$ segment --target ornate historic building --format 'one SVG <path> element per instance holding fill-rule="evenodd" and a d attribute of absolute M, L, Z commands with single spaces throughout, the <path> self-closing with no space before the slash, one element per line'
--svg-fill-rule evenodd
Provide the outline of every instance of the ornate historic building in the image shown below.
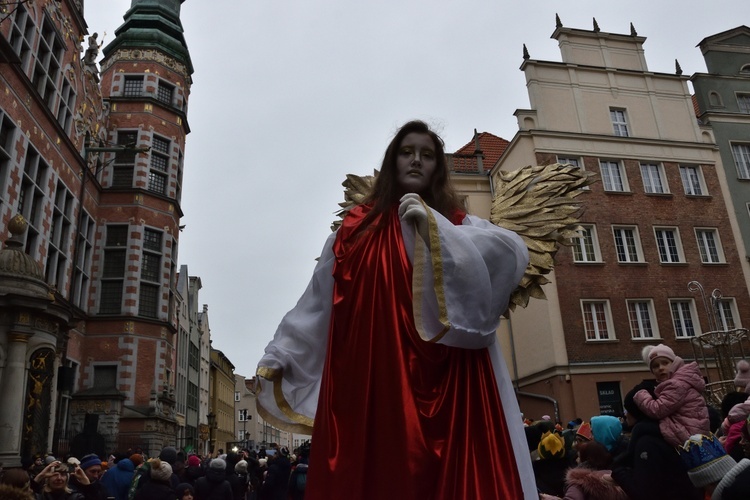
<path fill-rule="evenodd" d="M 39 453 L 93 451 L 101 453 L 136 445 L 153 454 L 164 445 L 176 445 L 175 376 L 177 319 L 175 301 L 181 193 L 185 138 L 189 132 L 186 111 L 193 69 L 179 18 L 182 0 L 134 0 L 112 42 L 102 49 L 101 71 L 96 64 L 102 44 L 95 33 L 88 36 L 82 0 L 19 2 L 0 17 L 0 240 L 7 242 L 0 256 L 0 388 L 0 460 L 8 467 Z"/>

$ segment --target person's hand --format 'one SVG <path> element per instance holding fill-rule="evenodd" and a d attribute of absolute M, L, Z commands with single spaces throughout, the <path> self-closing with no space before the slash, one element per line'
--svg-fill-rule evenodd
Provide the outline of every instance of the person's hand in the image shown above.
<path fill-rule="evenodd" d="M 72 474 L 81 485 L 89 485 L 90 481 L 88 477 L 83 470 L 79 465 L 76 465 L 73 474 Z"/>
<path fill-rule="evenodd" d="M 412 193 L 408 193 L 401 198 L 398 213 L 402 222 L 408 222 L 414 224 L 422 239 L 427 243 L 429 242 L 429 225 L 427 211 L 419 195 Z"/>
<path fill-rule="evenodd" d="M 44 482 L 48 478 L 54 475 L 54 469 L 59 466 L 61 462 L 56 460 L 56 461 L 51 462 L 39 473 L 34 477 L 34 481 L 40 484 Z"/>

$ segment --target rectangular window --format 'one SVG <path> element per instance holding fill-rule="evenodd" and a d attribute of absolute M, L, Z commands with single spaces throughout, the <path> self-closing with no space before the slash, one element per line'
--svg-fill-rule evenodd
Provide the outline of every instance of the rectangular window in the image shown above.
<path fill-rule="evenodd" d="M 610 108 L 610 115 L 614 131 L 614 135 L 622 137 L 628 137 L 629 135 L 626 112 L 624 109 Z"/>
<path fill-rule="evenodd" d="M 186 407 L 197 410 L 199 406 L 199 393 L 198 386 L 192 382 L 188 382 L 187 391 L 187 396 Z"/>
<path fill-rule="evenodd" d="M 610 314 L 609 309 L 609 305 L 607 301 L 582 301 L 584 325 L 587 341 L 604 340 L 614 339 L 614 335 L 611 326 Z"/>
<path fill-rule="evenodd" d="M 139 315 L 155 318 L 158 317 L 158 313 L 159 297 L 161 288 L 163 232 L 146 228 L 144 228 L 143 247 L 140 278 L 141 278 L 139 300 Z"/>
<path fill-rule="evenodd" d="M 651 194 L 663 194 L 668 192 L 666 185 L 666 179 L 661 165 L 650 163 L 641 163 L 640 166 L 643 182 L 645 192 Z"/>
<path fill-rule="evenodd" d="M 717 230 L 708 228 L 696 228 L 695 231 L 702 262 L 707 264 L 720 263 L 724 263 L 724 257 Z"/>
<path fill-rule="evenodd" d="M 26 154 L 18 199 L 17 212 L 24 216 L 29 225 L 25 235 L 25 252 L 35 258 L 39 256 L 39 246 L 42 232 L 44 215 L 44 204 L 47 199 L 45 193 L 50 190 L 47 185 L 49 174 L 49 167 L 36 150 L 29 144 Z"/>
<path fill-rule="evenodd" d="M 604 161 L 600 160 L 600 164 L 601 176 L 605 191 L 622 192 L 628 191 L 628 186 L 626 176 L 620 162 L 614 161 Z"/>
<path fill-rule="evenodd" d="M 100 302 L 99 309 L 100 314 L 121 314 L 123 286 L 124 282 L 129 227 L 125 225 L 107 225 L 106 230 L 103 270 L 101 284 Z"/>
<path fill-rule="evenodd" d="M 247 410 L 245 409 L 242 409 L 238 410 L 238 420 L 239 422 L 243 422 L 247 421 Z"/>
<path fill-rule="evenodd" d="M 157 100 L 162 103 L 171 106 L 173 102 L 174 86 L 170 85 L 165 82 L 160 80 L 158 84 L 157 93 Z"/>
<path fill-rule="evenodd" d="M 138 131 L 117 131 L 117 146 L 127 147 L 127 150 L 121 151 L 115 154 L 111 187 L 131 188 L 133 183 L 133 179 L 136 157 L 136 153 L 134 149 L 137 145 L 138 135 Z"/>
<path fill-rule="evenodd" d="M 677 228 L 669 228 L 655 227 L 654 230 L 660 261 L 662 263 L 680 263 L 685 262 L 678 230 Z"/>
<path fill-rule="evenodd" d="M 188 355 L 188 365 L 192 368 L 197 371 L 200 369 L 199 362 L 200 364 L 200 354 L 198 346 L 197 346 L 191 342 L 189 346 Z"/>
<path fill-rule="evenodd" d="M 613 231 L 618 262 L 626 263 L 643 262 L 637 227 L 613 227 Z"/>
<path fill-rule="evenodd" d="M 724 331 L 732 330 L 740 327 L 740 326 L 735 318 L 738 318 L 734 299 L 728 298 L 723 298 L 716 301 L 715 306 L 716 319 L 719 327 Z"/>
<path fill-rule="evenodd" d="M 58 106 L 56 116 L 59 125 L 64 129 L 66 133 L 69 133 L 73 118 L 73 111 L 75 108 L 75 103 L 76 95 L 67 77 L 63 77 L 62 81 L 63 83 L 59 95 Z"/>
<path fill-rule="evenodd" d="M 117 388 L 117 365 L 95 365 L 93 368 L 93 388 Z"/>
<path fill-rule="evenodd" d="M 697 317 L 695 309 L 694 302 L 690 299 L 674 299 L 670 301 L 670 306 L 675 333 L 676 338 L 684 338 L 693 337 L 700 333 L 698 329 L 699 325 L 695 319 Z"/>
<path fill-rule="evenodd" d="M 48 240 L 45 276 L 47 283 L 51 284 L 61 291 L 65 290 L 65 281 L 72 241 L 72 225 L 74 198 L 72 194 L 62 182 L 58 181 L 55 195 L 53 211 Z"/>
<path fill-rule="evenodd" d="M 573 246 L 574 262 L 601 262 L 601 258 L 599 248 L 595 225 L 582 225 L 579 234 L 582 235 L 578 238 L 573 240 Z"/>
<path fill-rule="evenodd" d="M 235 402 L 239 402 L 241 400 L 240 393 L 239 391 L 235 391 L 234 396 L 234 400 Z"/>
<path fill-rule="evenodd" d="M 74 305 L 82 309 L 87 310 L 87 299 L 89 291 L 90 281 L 90 272 L 95 231 L 95 223 L 89 214 L 84 210 L 81 220 L 77 238 L 77 247 L 76 260 L 73 275 L 73 282 L 71 294 L 71 300 Z"/>
<path fill-rule="evenodd" d="M 143 81 L 143 76 L 125 76 L 123 86 L 123 97 L 139 97 L 142 95 Z"/>
<path fill-rule="evenodd" d="M 685 166 L 681 165 L 679 168 L 684 190 L 686 195 L 701 196 L 707 193 L 701 169 L 696 166 Z"/>
<path fill-rule="evenodd" d="M 658 333 L 657 324 L 653 320 L 655 316 L 651 300 L 629 300 L 627 302 L 629 321 L 631 333 L 633 339 L 645 339 L 659 337 Z"/>
<path fill-rule="evenodd" d="M 4 207 L 4 203 L 8 202 L 6 186 L 9 177 L 11 161 L 14 155 L 13 146 L 16 134 L 16 127 L 12 120 L 0 110 L 0 212 Z"/>
<path fill-rule="evenodd" d="M 17 3 L 14 7 L 13 21 L 11 27 L 9 42 L 13 50 L 19 57 L 21 61 L 21 70 L 26 73 L 32 50 L 34 44 L 35 26 L 32 19 L 29 15 L 27 9 L 21 4 Z"/>
<path fill-rule="evenodd" d="M 740 113 L 750 114 L 750 94 L 741 93 L 737 95 L 737 100 Z"/>
<path fill-rule="evenodd" d="M 48 108 L 52 109 L 57 93 L 58 80 L 61 72 L 62 63 L 65 46 L 50 20 L 45 17 L 42 27 L 38 48 L 36 55 L 32 79 L 32 83 L 42 98 L 47 104 Z"/>
<path fill-rule="evenodd" d="M 737 172 L 738 178 L 743 179 L 750 179 L 750 144 L 732 144 L 731 147 L 734 160 Z"/>
<path fill-rule="evenodd" d="M 167 194 L 167 186 L 168 174 L 170 141 L 156 136 L 154 136 L 152 142 L 149 178 L 149 190 L 161 194 Z"/>

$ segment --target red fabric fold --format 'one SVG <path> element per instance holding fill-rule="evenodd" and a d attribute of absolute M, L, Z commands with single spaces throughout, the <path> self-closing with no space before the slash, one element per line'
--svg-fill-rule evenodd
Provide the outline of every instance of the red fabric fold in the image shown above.
<path fill-rule="evenodd" d="M 315 422 L 306 495 L 306 500 L 414 498 L 425 499 L 519 499 L 523 496 L 488 350 L 465 350 L 422 341 L 414 326 L 411 285 L 412 269 L 405 250 L 396 209 L 391 211 L 389 223 L 374 231 L 357 231 L 369 208 L 357 207 L 345 218 L 334 245 L 335 254 L 333 311 L 326 359 Z"/>

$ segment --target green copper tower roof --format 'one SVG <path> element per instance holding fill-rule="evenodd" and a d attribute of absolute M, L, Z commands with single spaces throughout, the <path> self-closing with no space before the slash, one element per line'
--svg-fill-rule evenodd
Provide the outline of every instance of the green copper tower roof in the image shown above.
<path fill-rule="evenodd" d="M 115 32 L 115 39 L 103 49 L 104 59 L 119 49 L 132 49 L 136 48 L 145 49 L 152 48 L 161 50 L 170 56 L 185 64 L 189 74 L 193 74 L 193 68 L 180 19 L 180 12 L 181 4 L 186 0 L 132 0 L 131 7 L 124 15 L 124 22 Z"/>

